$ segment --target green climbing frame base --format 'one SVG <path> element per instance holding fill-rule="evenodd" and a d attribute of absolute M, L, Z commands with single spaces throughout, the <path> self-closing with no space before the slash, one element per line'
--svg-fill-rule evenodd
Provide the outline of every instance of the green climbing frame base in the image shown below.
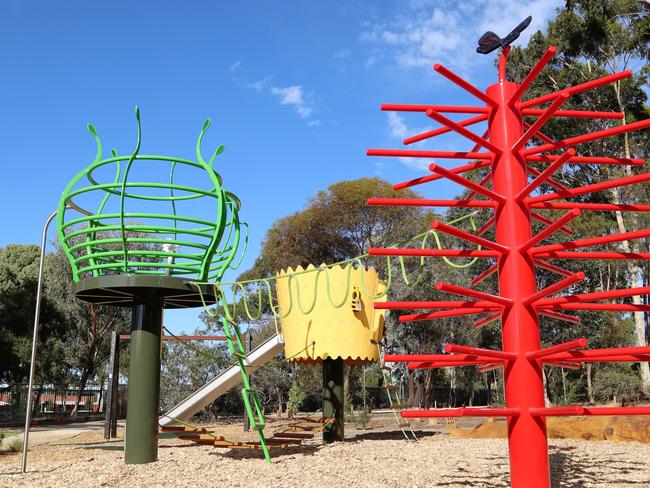
<path fill-rule="evenodd" d="M 239 328 L 236 323 L 230 322 L 225 318 L 221 318 L 229 349 L 233 357 L 235 357 L 239 365 L 242 378 L 243 387 L 241 392 L 245 408 L 250 424 L 251 429 L 257 431 L 266 462 L 270 464 L 271 459 L 267 443 L 263 431 L 265 424 L 264 414 L 260 404 L 257 392 L 251 388 L 250 381 L 246 370 L 247 354 L 245 346 Z"/>

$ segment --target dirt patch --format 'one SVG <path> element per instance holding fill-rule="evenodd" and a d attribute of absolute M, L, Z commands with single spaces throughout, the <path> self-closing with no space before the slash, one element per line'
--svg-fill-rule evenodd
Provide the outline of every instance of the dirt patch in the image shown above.
<path fill-rule="evenodd" d="M 547 417 L 547 430 L 549 438 L 558 439 L 574 439 L 589 440 L 634 441 L 642 443 L 650 443 L 650 416 L 591 416 L 589 417 Z M 451 427 L 450 436 L 456 438 L 471 438 L 475 439 L 498 438 L 507 438 L 507 432 L 506 422 L 502 419 L 488 419 L 474 428 Z"/>

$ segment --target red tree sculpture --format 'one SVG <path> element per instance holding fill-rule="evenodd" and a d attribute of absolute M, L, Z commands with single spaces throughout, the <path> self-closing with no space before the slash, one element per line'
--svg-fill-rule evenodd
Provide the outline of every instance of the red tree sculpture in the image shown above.
<path fill-rule="evenodd" d="M 436 283 L 437 290 L 464 297 L 462 301 L 400 302 L 377 303 L 375 308 L 431 310 L 430 312 L 400 316 L 402 322 L 475 314 L 488 314 L 473 324 L 479 326 L 501 318 L 503 350 L 491 350 L 446 343 L 446 354 L 386 354 L 385 361 L 407 362 L 409 368 L 431 368 L 477 365 L 483 370 L 504 367 L 506 408 L 455 408 L 431 410 L 403 410 L 402 417 L 507 417 L 511 477 L 511 483 L 514 488 L 549 487 L 550 481 L 545 418 L 550 416 L 605 415 L 650 415 L 650 407 L 613 408 L 572 406 L 545 407 L 542 371 L 544 365 L 576 368 L 583 362 L 650 361 L 650 347 L 631 347 L 582 350 L 588 342 L 583 338 L 545 348 L 540 347 L 539 314 L 574 322 L 578 319 L 563 312 L 581 310 L 627 311 L 650 311 L 647 305 L 612 303 L 613 299 L 650 293 L 650 286 L 555 297 L 549 297 L 584 279 L 584 273 L 573 273 L 545 260 L 550 259 L 650 259 L 650 253 L 579 251 L 587 247 L 649 237 L 650 229 L 634 231 L 546 245 L 541 242 L 557 231 L 568 232 L 567 225 L 584 211 L 650 211 L 650 205 L 580 203 L 564 200 L 571 197 L 650 180 L 650 172 L 570 189 L 555 181 L 552 175 L 567 162 L 610 165 L 643 165 L 643 159 L 577 156 L 573 146 L 588 142 L 650 127 L 650 119 L 557 141 L 550 139 L 539 130 L 552 117 L 623 119 L 622 113 L 561 110 L 561 106 L 573 95 L 631 76 L 629 70 L 525 101 L 521 100 L 527 89 L 557 50 L 550 46 L 520 85 L 506 80 L 506 46 L 501 55 L 498 67 L 498 81 L 483 92 L 439 64 L 433 66 L 436 71 L 483 102 L 482 106 L 382 105 L 382 110 L 422 112 L 444 127 L 405 139 L 405 145 L 453 131 L 477 144 L 470 152 L 369 149 L 367 155 L 430 158 L 470 159 L 475 161 L 452 169 L 429 165 L 433 174 L 394 185 L 396 190 L 446 178 L 471 190 L 470 196 L 463 200 L 393 199 L 372 198 L 368 204 L 479 208 L 492 209 L 493 214 L 475 235 L 439 222 L 431 224 L 436 230 L 482 247 L 477 250 L 455 249 L 370 249 L 370 255 L 477 257 L 495 260 L 494 264 L 472 281 L 474 286 L 493 273 L 498 272 L 499 296 L 443 282 Z M 540 291 L 536 284 L 536 267 L 552 271 L 563 277 Z M 479 185 L 461 175 L 482 168 L 489 168 L 487 175 Z M 554 222 L 538 213 L 543 209 L 568 211 Z M 465 127 L 487 120 L 488 130 L 481 137 Z M 442 113 L 472 114 L 470 118 L 455 123 Z M 552 193 L 531 195 L 543 182 L 557 190 Z M 531 224 L 532 219 L 544 222 L 546 227 L 533 236 Z M 480 236 L 491 226 L 495 227 L 495 242 Z M 529 166 L 529 162 L 549 163 L 541 173 Z M 533 136 L 542 141 L 541 145 L 526 147 Z M 524 116 L 537 117 L 533 123 L 525 124 Z M 488 199 L 475 199 L 479 193 Z"/>

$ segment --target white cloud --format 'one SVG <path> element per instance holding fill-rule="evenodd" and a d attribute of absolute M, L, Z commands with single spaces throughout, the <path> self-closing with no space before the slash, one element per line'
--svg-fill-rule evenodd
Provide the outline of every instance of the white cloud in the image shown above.
<path fill-rule="evenodd" d="M 339 59 L 345 59 L 349 57 L 352 53 L 353 52 L 349 49 L 348 48 L 344 48 L 337 50 L 333 55 L 334 58 Z"/>
<path fill-rule="evenodd" d="M 403 139 L 409 136 L 409 131 L 402 116 L 401 116 L 395 112 L 387 112 L 388 120 L 389 130 L 391 137 L 399 139 Z"/>
<path fill-rule="evenodd" d="M 242 64 L 241 60 L 237 60 L 230 66 L 229 71 L 232 74 L 238 69 L 240 68 Z"/>
<path fill-rule="evenodd" d="M 266 86 L 268 82 L 272 77 L 271 75 L 268 76 L 260 80 L 250 83 L 246 83 L 243 85 L 247 88 L 250 88 L 256 90 L 257 92 L 261 92 Z"/>
<path fill-rule="evenodd" d="M 400 3 L 400 9 L 386 22 L 365 23 L 359 39 L 375 47 L 382 46 L 398 65 L 408 68 L 425 66 L 429 67 L 437 62 L 447 63 L 452 62 L 456 66 L 461 68 L 469 66 L 472 60 L 479 56 L 475 52 L 478 38 L 487 30 L 491 30 L 503 37 L 528 15 L 532 15 L 533 19 L 531 24 L 522 34 L 516 44 L 525 44 L 533 33 L 544 28 L 548 19 L 553 16 L 556 8 L 562 4 L 562 0 L 532 0 L 525 2 L 518 0 L 438 0 L 434 2 L 426 0 L 413 0 L 407 5 Z"/>
<path fill-rule="evenodd" d="M 393 138 L 403 141 L 405 138 L 430 129 L 429 128 L 417 129 L 409 128 L 406 123 L 403 117 L 397 113 L 393 112 L 387 112 L 389 135 Z M 432 161 L 429 159 L 409 157 L 399 157 L 398 160 L 403 164 L 408 167 L 419 171 L 426 170 Z"/>
<path fill-rule="evenodd" d="M 287 87 L 271 87 L 271 93 L 279 98 L 281 105 L 289 105 L 293 107 L 301 118 L 308 118 L 312 114 L 313 109 L 307 106 L 302 85 L 294 85 Z"/>

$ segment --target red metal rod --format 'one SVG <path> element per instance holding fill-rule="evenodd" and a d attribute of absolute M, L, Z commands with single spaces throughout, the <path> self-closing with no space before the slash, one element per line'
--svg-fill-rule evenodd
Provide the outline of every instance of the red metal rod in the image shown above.
<path fill-rule="evenodd" d="M 540 246 L 530 250 L 529 252 L 535 255 L 551 251 L 556 251 L 583 248 L 598 245 L 629 240 L 650 237 L 650 229 L 644 229 L 642 230 L 632 231 L 590 238 L 547 245 L 545 246 Z"/>
<path fill-rule="evenodd" d="M 585 278 L 585 274 L 581 271 L 560 280 L 530 295 L 523 300 L 523 304 L 531 304 L 536 306 L 538 301 L 549 295 L 557 292 L 569 287 Z"/>
<path fill-rule="evenodd" d="M 559 109 L 570 97 L 569 91 L 562 91 L 559 95 L 553 102 L 539 117 L 528 129 L 515 143 L 512 148 L 512 150 L 517 151 L 526 144 Z"/>
<path fill-rule="evenodd" d="M 448 79 L 479 99 L 494 108 L 498 107 L 497 103 L 483 92 L 440 64 L 435 64 L 433 68 L 434 70 L 444 76 Z"/>
<path fill-rule="evenodd" d="M 640 166 L 644 164 L 644 159 L 640 158 L 621 158 L 603 157 L 581 156 L 574 156 L 569 161 L 570 163 L 583 164 L 600 164 L 623 165 L 638 165 Z M 551 162 L 562 156 L 548 155 L 542 155 L 536 154 L 526 156 L 526 160 L 533 162 Z"/>
<path fill-rule="evenodd" d="M 626 289 L 620 289 L 596 292 L 544 299 L 537 303 L 537 307 L 542 307 L 565 303 L 590 302 L 596 300 L 606 300 L 634 296 L 640 296 L 650 294 L 650 286 L 641 287 Z"/>
<path fill-rule="evenodd" d="M 485 361 L 465 361 L 460 363 L 456 362 L 444 363 L 446 362 L 437 362 L 433 363 L 423 362 L 407 362 L 407 369 L 433 369 L 453 367 L 475 366 L 479 366 L 485 363 Z"/>
<path fill-rule="evenodd" d="M 546 168 L 532 181 L 516 196 L 516 199 L 520 200 L 527 196 L 538 187 L 553 175 L 561 166 L 567 162 L 567 160 L 576 154 L 576 149 L 570 148 Z"/>
<path fill-rule="evenodd" d="M 460 408 L 438 409 L 428 410 L 418 409 L 402 410 L 400 413 L 403 418 L 420 418 L 453 417 L 511 417 L 520 415 L 520 410 L 516 408 L 469 408 L 464 407 Z"/>
<path fill-rule="evenodd" d="M 512 304 L 512 300 L 501 296 L 494 295 L 463 287 L 443 282 L 438 282 L 434 285 L 437 290 L 468 297 L 483 300 L 502 305 L 508 306 Z"/>
<path fill-rule="evenodd" d="M 485 106 L 478 107 L 468 106 L 440 106 L 428 105 L 406 104 L 381 104 L 381 111 L 423 112 L 425 112 L 429 109 L 434 109 L 439 112 L 450 113 L 455 113 L 486 114 L 488 111 Z"/>
<path fill-rule="evenodd" d="M 484 238 L 475 235 L 452 226 L 450 226 L 441 222 L 433 222 L 431 228 L 464 240 L 474 244 L 492 249 L 506 255 L 509 250 L 504 246 Z"/>
<path fill-rule="evenodd" d="M 591 111 L 571 110 L 557 110 L 553 116 L 554 117 L 579 118 L 586 118 L 591 119 L 595 118 L 606 119 L 624 119 L 624 113 L 620 112 Z M 532 109 L 528 108 L 521 111 L 524 116 L 539 116 L 546 110 L 542 109 Z"/>
<path fill-rule="evenodd" d="M 564 251 L 553 251 L 549 252 L 543 252 L 535 255 L 535 257 L 558 259 L 589 259 L 612 260 L 646 260 L 650 259 L 650 253 L 636 253 L 614 252 L 586 252 Z"/>
<path fill-rule="evenodd" d="M 556 52 L 557 48 L 554 46 L 549 46 L 545 52 L 533 67 L 526 77 L 524 79 L 512 96 L 509 101 L 510 104 L 519 100 L 531 84 L 536 78 Z"/>
<path fill-rule="evenodd" d="M 501 151 L 486 139 L 482 138 L 476 134 L 450 119 L 431 109 L 426 112 L 427 116 L 477 144 L 493 152 L 498 153 Z"/>
<path fill-rule="evenodd" d="M 634 355 L 595 356 L 593 356 L 582 358 L 578 357 L 564 360 L 570 362 L 580 363 L 591 362 L 632 362 L 636 363 L 643 362 L 650 362 L 650 354 L 642 355 L 644 354 L 638 354 Z"/>
<path fill-rule="evenodd" d="M 536 137 L 542 141 L 543 142 L 552 143 L 556 142 L 554 140 L 547 136 L 540 130 L 539 130 L 535 133 L 534 137 Z M 524 128 L 529 129 L 532 125 L 524 121 Z M 541 113 L 544 110 L 540 110 Z"/>
<path fill-rule="evenodd" d="M 481 327 L 486 325 L 501 318 L 502 313 L 503 312 L 499 311 L 491 314 L 483 318 L 476 321 L 472 324 L 475 327 Z"/>
<path fill-rule="evenodd" d="M 548 237 L 573 220 L 580 216 L 581 211 L 577 209 L 573 209 L 568 212 L 556 220 L 536 234 L 520 247 L 520 252 L 525 252 Z"/>
<path fill-rule="evenodd" d="M 371 205 L 404 206 L 434 206 L 455 207 L 478 208 L 491 208 L 496 206 L 497 202 L 477 200 L 441 200 L 419 199 L 393 198 L 368 198 L 368 204 Z"/>
<path fill-rule="evenodd" d="M 531 218 L 535 219 L 548 225 L 551 225 L 553 221 L 540 214 L 533 212 L 531 212 Z M 573 231 L 570 229 L 566 227 L 562 227 L 558 230 L 568 235 L 572 235 Z"/>
<path fill-rule="evenodd" d="M 452 131 L 453 129 L 449 127 L 443 127 L 433 130 L 429 131 L 407 138 L 403 140 L 403 144 L 407 145 L 410 144 L 435 137 Z M 483 114 L 458 122 L 458 126 L 464 127 L 478 123 L 487 120 L 487 115 Z M 429 109 L 425 112 L 428 114 L 429 110 L 433 109 Z"/>
<path fill-rule="evenodd" d="M 594 80 L 568 88 L 567 89 L 572 95 L 617 81 L 624 78 L 630 77 L 632 74 L 631 70 L 627 70 L 622 72 L 610 75 Z M 556 98 L 559 92 L 555 92 L 526 101 L 521 103 L 521 108 L 524 109 L 551 101 Z"/>
<path fill-rule="evenodd" d="M 592 203 L 570 202 L 540 202 L 529 204 L 529 208 L 554 210 L 578 208 L 582 210 L 597 211 L 621 211 L 642 212 L 646 212 L 650 211 L 650 205 L 636 204 L 604 204 Z"/>
<path fill-rule="evenodd" d="M 650 407 L 585 407 L 582 415 L 650 415 Z"/>
<path fill-rule="evenodd" d="M 547 262 L 537 259 L 536 258 L 535 264 L 539 267 L 556 273 L 565 276 L 569 276 L 573 274 L 573 272 Z"/>
<path fill-rule="evenodd" d="M 479 183 L 479 186 L 485 188 L 485 184 L 486 186 L 491 180 L 492 176 L 491 172 L 489 172 L 485 174 L 485 175 Z M 474 191 L 473 191 L 468 194 L 467 199 L 474 199 L 477 195 L 480 192 Z"/>
<path fill-rule="evenodd" d="M 490 216 L 486 222 L 476 231 L 476 235 L 480 236 L 486 232 L 489 228 L 493 226 L 495 221 L 494 216 Z"/>
<path fill-rule="evenodd" d="M 562 303 L 548 306 L 554 310 L 589 310 L 612 311 L 639 312 L 650 312 L 650 305 L 645 305 L 610 303 Z M 540 309 L 540 314 L 543 309 Z"/>
<path fill-rule="evenodd" d="M 584 415 L 585 411 L 584 407 L 580 406 L 565 406 L 561 407 L 544 407 L 530 408 L 529 411 L 531 415 L 540 417 L 557 416 L 579 416 Z"/>
<path fill-rule="evenodd" d="M 433 175 L 428 175 L 403 182 L 393 185 L 393 190 L 398 190 L 437 180 L 442 179 L 442 176 L 435 174 Z M 490 166 L 490 161 L 479 161 L 471 163 L 448 170 L 457 174 L 463 173 Z"/>
<path fill-rule="evenodd" d="M 449 353 L 456 353 L 472 355 L 476 355 L 482 357 L 491 357 L 495 359 L 512 361 L 519 356 L 515 353 L 498 350 L 493 350 L 474 347 L 447 343 L 449 344 L 445 344 L 444 349 Z"/>
<path fill-rule="evenodd" d="M 483 195 L 497 202 L 504 200 L 502 196 L 470 180 L 452 172 L 436 164 L 432 164 L 428 166 L 431 171 L 445 177 L 450 180 L 455 182 Z"/>
<path fill-rule="evenodd" d="M 563 352 L 583 348 L 587 346 L 587 339 L 583 338 L 578 339 L 555 345 L 534 351 L 528 352 L 525 356 L 530 360 L 537 360 L 551 355 L 559 352 Z"/>
<path fill-rule="evenodd" d="M 490 302 L 484 301 L 422 301 L 418 302 L 377 302 L 373 305 L 375 309 L 390 310 L 420 309 L 453 308 L 467 308 L 476 307 L 480 308 L 491 307 L 494 309 L 500 309 L 501 307 Z"/>
<path fill-rule="evenodd" d="M 369 156 L 407 157 L 432 158 L 465 159 L 470 159 L 489 160 L 493 156 L 488 152 L 473 152 L 451 151 L 437 151 L 393 149 L 368 149 L 366 154 Z"/>
<path fill-rule="evenodd" d="M 440 362 L 454 362 L 473 361 L 494 362 L 494 358 L 488 357 L 482 357 L 471 354 L 385 354 L 384 358 L 385 362 L 425 362 L 429 363 Z"/>
<path fill-rule="evenodd" d="M 469 250 L 447 249 L 424 249 L 402 248 L 372 248 L 368 250 L 370 255 L 379 256 L 419 256 L 440 257 L 444 256 L 449 257 L 464 257 L 471 258 L 475 257 L 484 258 L 497 258 L 501 256 L 501 253 L 493 250 Z"/>
<path fill-rule="evenodd" d="M 478 367 L 479 372 L 484 373 L 503 367 L 503 364 L 499 363 L 492 363 L 494 364 L 489 364 L 483 365 Z"/>
<path fill-rule="evenodd" d="M 552 150 L 561 149 L 566 147 L 584 143 L 625 133 L 644 129 L 650 127 L 650 119 L 647 119 L 614 127 L 591 133 L 573 137 L 558 141 L 552 144 L 547 144 L 527 149 L 522 153 L 526 156 Z"/>
<path fill-rule="evenodd" d="M 472 286 L 475 286 L 497 271 L 497 264 L 495 263 L 483 272 L 474 278 L 471 282 Z"/>
<path fill-rule="evenodd" d="M 559 191 L 564 191 L 569 189 L 566 186 L 560 183 L 552 177 L 549 176 L 546 182 L 555 189 Z M 532 174 L 533 176 L 538 177 L 543 173 L 530 165 L 527 169 L 528 173 Z"/>
<path fill-rule="evenodd" d="M 528 198 L 526 202 L 534 203 L 567 198 L 593 192 L 644 182 L 650 180 L 650 172 L 629 176 L 598 183 L 583 186 L 583 187 L 567 189 L 568 190 Z"/>
<path fill-rule="evenodd" d="M 634 357 L 639 356 L 650 355 L 650 346 L 628 346 L 630 347 L 611 348 L 567 351 L 563 352 L 555 353 L 547 356 L 547 359 L 551 360 L 572 361 L 593 358 L 600 358 L 605 357 L 612 358 L 629 356 Z"/>
<path fill-rule="evenodd" d="M 408 322 L 420 321 L 457 316 L 473 315 L 493 311 L 495 307 L 485 308 L 472 307 L 474 308 L 442 310 L 433 312 L 403 315 L 399 317 L 399 322 L 403 323 Z"/>
<path fill-rule="evenodd" d="M 579 317 L 571 315 L 555 312 L 548 309 L 547 309 L 537 311 L 542 315 L 576 324 L 581 323 L 581 319 Z"/>
<path fill-rule="evenodd" d="M 571 363 L 559 361 L 543 361 L 544 365 L 547 366 L 559 367 L 568 369 L 572 369 L 577 370 L 582 369 L 582 364 L 578 363 Z"/>

